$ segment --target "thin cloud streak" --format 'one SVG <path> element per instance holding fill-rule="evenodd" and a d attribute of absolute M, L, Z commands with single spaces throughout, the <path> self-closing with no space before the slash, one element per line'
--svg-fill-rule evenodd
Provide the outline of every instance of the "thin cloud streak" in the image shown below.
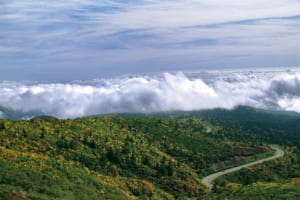
<path fill-rule="evenodd" d="M 300 65 L 299 57 L 296 52 L 300 52 L 299 36 L 300 30 L 300 2 L 295 0 L 269 0 L 255 1 L 215 0 L 190 1 L 185 0 L 167 1 L 150 0 L 146 1 L 121 1 L 107 0 L 103 1 L 97 0 L 80 1 L 76 0 L 64 1 L 11 0 L 2 2 L 0 9 L 0 34 L 1 54 L 0 65 L 5 66 L 5 69 L 17 67 L 25 72 L 32 71 L 34 67 L 40 71 L 47 71 L 51 74 L 58 68 L 67 76 L 67 71 L 73 67 L 81 72 L 79 68 L 90 69 L 91 74 L 95 74 L 95 68 L 103 73 L 97 73 L 97 77 L 108 72 L 117 75 L 122 72 L 133 73 L 137 72 L 137 68 L 144 68 L 147 73 L 152 70 L 163 71 L 170 69 L 195 69 L 203 67 L 221 68 L 226 66 L 239 67 L 252 65 L 260 66 L 266 62 L 268 66 L 291 65 Z M 230 56 L 237 57 L 245 57 L 255 63 L 247 63 L 243 61 L 236 62 L 232 60 L 224 63 Z M 9 71 L 0 68 L 0 79 L 11 79 Z M 268 59 L 273 56 L 278 56 L 282 58 L 282 62 L 272 62 Z M 260 59 L 262 64 L 254 62 Z M 260 57 L 266 55 L 265 59 Z"/>

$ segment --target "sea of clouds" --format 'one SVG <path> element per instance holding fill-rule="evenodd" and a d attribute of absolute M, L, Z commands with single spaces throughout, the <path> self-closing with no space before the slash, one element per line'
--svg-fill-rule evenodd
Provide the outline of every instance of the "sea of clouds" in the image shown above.
<path fill-rule="evenodd" d="M 61 118 L 73 118 L 100 114 L 130 112 L 151 112 L 177 110 L 191 110 L 221 108 L 231 109 L 240 105 L 245 105 L 259 108 L 277 110 L 284 110 L 300 112 L 300 71 L 295 70 L 291 71 L 264 71 L 222 72 L 172 73 L 167 73 L 156 75 L 127 76 L 111 79 L 100 79 L 88 81 L 76 81 L 68 83 L 45 83 L 23 82 L 12 82 L 4 81 L 0 82 L 0 107 L 20 112 L 36 112 Z M 5 112 L 0 110 L 0 118 L 5 117 Z"/>

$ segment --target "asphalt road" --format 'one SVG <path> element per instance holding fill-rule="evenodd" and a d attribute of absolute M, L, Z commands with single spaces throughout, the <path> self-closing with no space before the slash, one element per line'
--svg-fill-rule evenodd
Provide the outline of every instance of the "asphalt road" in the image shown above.
<path fill-rule="evenodd" d="M 245 168 L 259 164 L 263 163 L 264 162 L 276 159 L 281 157 L 284 155 L 284 151 L 277 147 L 273 146 L 270 147 L 275 150 L 275 152 L 273 156 L 263 159 L 259 160 L 246 164 L 231 168 L 218 172 L 211 174 L 207 176 L 202 179 L 202 183 L 210 189 L 214 188 L 213 187 L 213 183 L 212 182 L 217 178 L 226 174 L 228 174 L 239 170 L 243 168 Z"/>

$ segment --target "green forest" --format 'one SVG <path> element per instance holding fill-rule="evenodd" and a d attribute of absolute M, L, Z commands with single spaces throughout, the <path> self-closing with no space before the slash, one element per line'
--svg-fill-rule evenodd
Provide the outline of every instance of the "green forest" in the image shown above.
<path fill-rule="evenodd" d="M 176 112 L 145 114 L 124 114 L 62 120 L 47 116 L 36 117 L 30 120 L 16 120 L 0 119 L 0 199 L 17 200 L 35 200 L 58 199 L 64 200 L 99 199 L 249 199 L 300 199 L 300 114 L 285 112 L 273 112 L 255 109 L 248 107 L 239 107 L 230 111 L 221 109 L 185 112 Z M 211 192 L 201 181 L 202 178 L 214 172 L 271 155 L 270 143 L 278 145 L 285 151 L 284 157 L 232 173 L 217 179 Z"/>

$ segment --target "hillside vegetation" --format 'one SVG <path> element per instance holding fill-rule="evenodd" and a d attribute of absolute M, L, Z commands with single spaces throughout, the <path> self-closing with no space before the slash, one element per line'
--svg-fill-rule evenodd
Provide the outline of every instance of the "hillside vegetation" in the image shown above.
<path fill-rule="evenodd" d="M 217 110 L 218 111 L 195 112 L 179 114 L 162 114 L 158 116 L 112 116 L 94 117 L 70 120 L 59 120 L 52 117 L 38 117 L 31 120 L 0 120 L 0 199 L 187 199 L 218 199 L 227 196 L 234 199 L 242 199 L 247 195 L 259 193 L 258 185 L 269 188 L 272 194 L 278 192 L 283 188 L 291 195 L 297 194 L 300 161 L 298 143 L 289 139 L 299 138 L 299 134 L 292 134 L 291 129 L 274 125 L 270 124 L 273 120 L 270 113 L 262 113 L 271 118 L 270 122 L 261 122 L 259 117 L 261 113 L 251 110 L 247 111 L 250 115 L 253 111 L 258 115 L 257 122 L 253 119 L 249 126 L 229 111 Z M 250 160 L 257 154 L 264 155 L 271 151 L 264 143 L 278 143 L 285 147 L 287 154 L 284 158 L 235 173 L 218 179 L 212 193 L 201 183 L 201 178 L 217 170 Z M 297 123 L 298 116 L 292 116 L 287 123 Z M 216 112 L 229 112 L 221 119 Z M 283 133 L 287 138 L 279 140 L 282 136 L 279 132 Z M 278 115 L 278 119 L 285 118 L 285 115 Z M 271 197 L 261 196 L 265 199 Z"/>

